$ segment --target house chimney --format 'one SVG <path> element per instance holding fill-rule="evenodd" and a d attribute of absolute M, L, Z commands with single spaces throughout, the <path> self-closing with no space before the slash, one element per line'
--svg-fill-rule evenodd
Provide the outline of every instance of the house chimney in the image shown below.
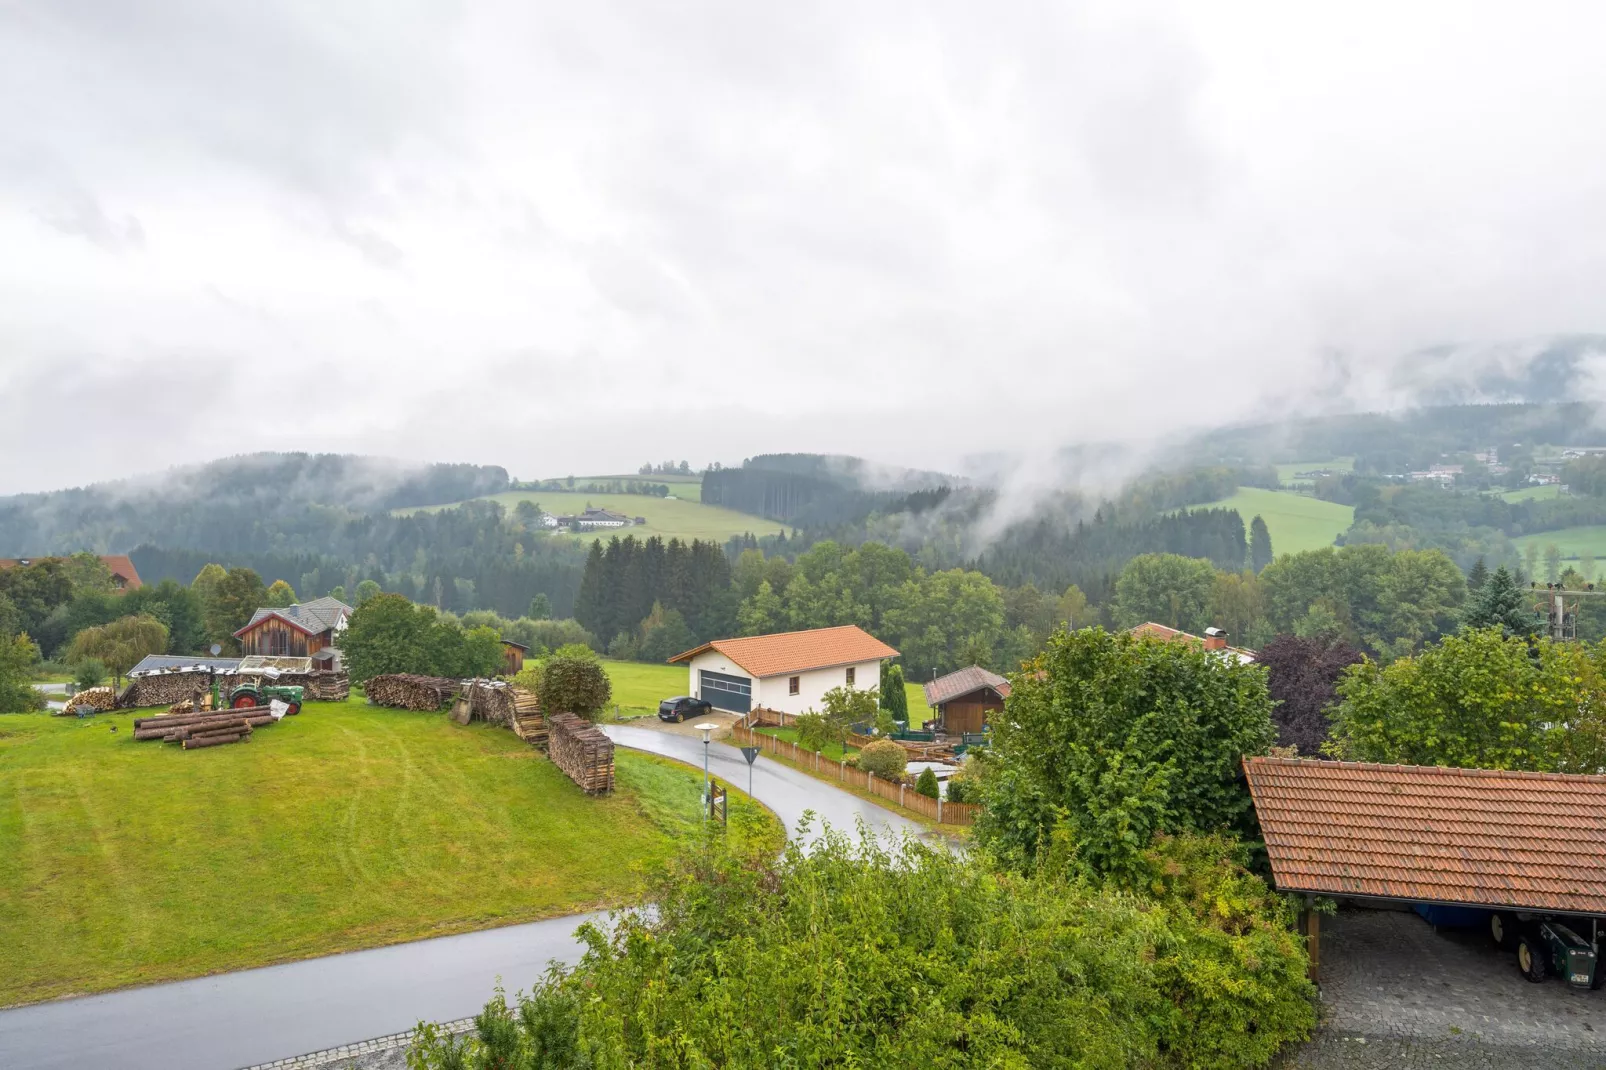
<path fill-rule="evenodd" d="M 1218 651 L 1227 649 L 1227 633 L 1221 629 L 1214 627 L 1205 629 L 1203 648 L 1208 651 Z"/>

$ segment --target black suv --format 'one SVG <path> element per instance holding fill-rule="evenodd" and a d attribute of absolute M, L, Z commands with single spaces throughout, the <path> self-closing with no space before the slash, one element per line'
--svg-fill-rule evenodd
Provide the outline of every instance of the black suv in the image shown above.
<path fill-rule="evenodd" d="M 708 715 L 713 707 L 709 701 L 684 696 L 662 700 L 658 710 L 658 718 L 663 721 L 681 722 L 690 716 Z"/>

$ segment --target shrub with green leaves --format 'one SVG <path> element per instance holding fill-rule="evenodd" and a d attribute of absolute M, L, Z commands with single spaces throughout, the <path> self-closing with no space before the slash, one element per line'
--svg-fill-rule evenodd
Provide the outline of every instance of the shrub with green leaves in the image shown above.
<path fill-rule="evenodd" d="M 1307 1037 L 1316 1020 L 1306 957 L 1287 904 L 1243 868 L 1240 850 L 1221 839 L 1164 839 L 1149 849 L 1163 878 L 1141 895 L 1096 888 L 1041 872 L 1028 876 L 992 870 L 981 852 L 953 853 L 912 841 L 857 843 L 832 832 L 806 850 L 795 840 L 782 856 L 732 857 L 714 841 L 677 860 L 653 879 L 649 897 L 656 907 L 617 915 L 614 927 L 581 926 L 584 955 L 572 970 L 554 965 L 528 995 L 492 998 L 465 1042 L 421 1026 L 408 1057 L 412 1070 L 487 1070 L 508 1067 L 999 1067 L 1011 1070 L 1134 1067 L 1221 1070 L 1264 1066 L 1283 1046 Z"/>
<path fill-rule="evenodd" d="M 72 672 L 74 683 L 78 690 L 82 691 L 101 686 L 106 680 L 108 673 L 106 665 L 100 660 L 93 658 L 86 658 L 75 665 Z"/>
<path fill-rule="evenodd" d="M 570 712 L 594 720 L 611 698 L 611 681 L 594 655 L 587 657 L 567 656 L 561 651 L 547 659 L 542 666 L 537 693 L 543 710 L 551 713 Z"/>
<path fill-rule="evenodd" d="M 858 757 L 858 768 L 888 780 L 900 778 L 903 774 L 907 765 L 907 753 L 904 748 L 892 740 L 884 739 L 874 741 L 861 748 Z"/>
<path fill-rule="evenodd" d="M 931 799 L 939 798 L 940 788 L 939 783 L 932 769 L 929 766 L 921 771 L 915 782 L 915 789 L 917 793 Z"/>
<path fill-rule="evenodd" d="M 831 723 L 825 715 L 812 710 L 795 718 L 794 726 L 798 734 L 797 745 L 808 751 L 820 752 L 833 743 L 840 742 L 842 738 L 842 729 Z"/>

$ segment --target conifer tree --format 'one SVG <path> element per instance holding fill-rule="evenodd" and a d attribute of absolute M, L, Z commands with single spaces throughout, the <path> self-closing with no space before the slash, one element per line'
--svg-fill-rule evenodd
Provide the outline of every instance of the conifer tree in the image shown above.
<path fill-rule="evenodd" d="M 1489 572 L 1484 558 L 1480 554 L 1468 576 L 1468 585 L 1469 591 L 1476 592 L 1482 589 L 1489 577 Z"/>
<path fill-rule="evenodd" d="M 1505 635 L 1532 635 L 1536 629 L 1536 615 L 1526 604 L 1526 595 L 1512 579 L 1503 565 L 1496 569 L 1471 601 L 1463 618 L 1466 627 L 1478 629 L 1499 626 Z"/>
<path fill-rule="evenodd" d="M 1257 515 L 1252 518 L 1250 529 L 1250 552 L 1251 566 L 1257 574 L 1274 559 L 1274 555 L 1269 530 L 1261 515 Z"/>

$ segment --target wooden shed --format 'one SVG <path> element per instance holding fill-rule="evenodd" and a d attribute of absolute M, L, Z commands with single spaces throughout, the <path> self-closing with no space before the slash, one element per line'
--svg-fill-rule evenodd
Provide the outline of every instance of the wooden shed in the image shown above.
<path fill-rule="evenodd" d="M 976 665 L 937 678 L 923 686 L 927 702 L 937 713 L 937 728 L 950 735 L 982 732 L 992 712 L 1003 708 L 1005 700 L 1010 693 L 1010 685 L 1005 678 Z"/>
<path fill-rule="evenodd" d="M 338 637 L 353 611 L 351 607 L 331 596 L 285 607 L 265 607 L 257 609 L 249 623 L 234 633 L 245 655 L 309 657 L 325 649 L 337 645 Z"/>
<path fill-rule="evenodd" d="M 530 648 L 527 646 L 508 639 L 502 639 L 503 657 L 502 676 L 511 677 L 521 671 Z"/>

